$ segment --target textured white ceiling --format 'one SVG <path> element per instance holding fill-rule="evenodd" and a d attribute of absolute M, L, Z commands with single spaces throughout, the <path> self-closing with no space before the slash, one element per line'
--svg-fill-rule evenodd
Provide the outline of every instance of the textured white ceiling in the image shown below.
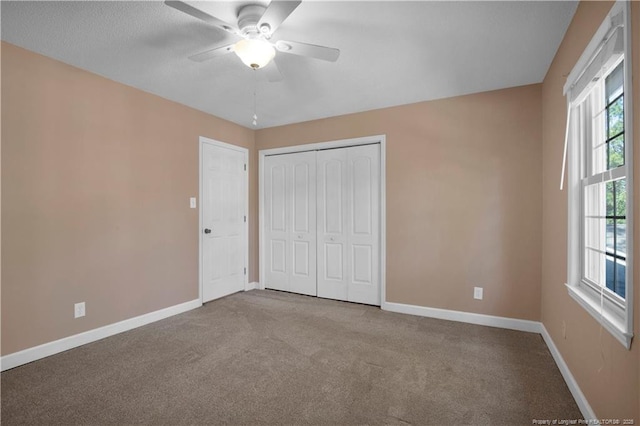
<path fill-rule="evenodd" d="M 544 77 L 576 9 L 575 1 L 443 2 L 419 1 L 304 1 L 279 28 L 272 40 L 285 39 L 339 48 L 342 54 L 336 64 L 278 52 L 276 59 L 284 80 L 276 83 L 268 82 L 262 71 L 253 72 L 232 54 L 200 64 L 187 59 L 190 55 L 238 40 L 231 35 L 156 1 L 128 2 L 51 2 L 1 1 L 1 35 L 3 40 L 117 81 L 212 114 L 251 128 L 254 86 L 257 88 L 258 129 L 397 105 L 541 82 Z M 246 4 L 268 5 L 268 1 L 189 2 L 194 6 L 231 23 L 236 23 L 237 9 Z"/>

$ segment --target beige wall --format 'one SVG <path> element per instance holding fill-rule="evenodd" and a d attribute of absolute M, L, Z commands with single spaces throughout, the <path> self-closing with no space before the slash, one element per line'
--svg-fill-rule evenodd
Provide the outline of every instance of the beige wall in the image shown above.
<path fill-rule="evenodd" d="M 8 44 L 2 43 L 2 248 L 2 355 L 198 298 L 198 210 L 189 208 L 189 197 L 198 195 L 198 136 L 205 136 L 249 148 L 251 152 L 250 170 L 256 170 L 253 131 L 209 115 L 106 79 Z M 86 301 L 87 317 L 73 320 L 73 303 Z M 251 280 L 256 280 L 257 262 L 254 237 L 251 249 Z M 251 203 L 257 200 L 255 181 L 251 182 Z M 256 217 L 253 213 L 250 231 L 256 236 Z"/>
<path fill-rule="evenodd" d="M 640 3 L 634 3 L 632 7 L 634 85 L 633 90 L 635 109 L 634 173 L 635 199 L 634 279 L 636 290 L 634 304 L 636 337 L 629 352 L 594 320 L 588 313 L 569 297 L 565 287 L 567 266 L 567 191 L 559 191 L 559 184 L 566 117 L 566 101 L 562 94 L 562 89 L 568 74 L 610 9 L 612 3 L 602 2 L 581 2 L 543 83 L 542 97 L 543 121 L 543 203 L 542 320 L 592 407 L 599 418 L 634 418 L 637 424 L 640 420 L 640 399 L 638 385 L 640 378 L 640 352 L 637 335 L 640 331 L 640 267 L 638 259 L 640 236 L 639 232 L 640 168 L 640 146 L 638 142 L 640 133 L 640 83 Z M 566 338 L 561 332 L 566 324 Z"/>
<path fill-rule="evenodd" d="M 387 196 L 387 301 L 531 320 L 540 320 L 541 182 L 541 89 L 540 84 L 515 88 L 378 110 L 256 131 L 256 149 L 263 149 L 380 134 L 386 134 L 387 148 L 386 192 Z M 484 301 L 473 300 L 473 286 L 484 286 Z"/>

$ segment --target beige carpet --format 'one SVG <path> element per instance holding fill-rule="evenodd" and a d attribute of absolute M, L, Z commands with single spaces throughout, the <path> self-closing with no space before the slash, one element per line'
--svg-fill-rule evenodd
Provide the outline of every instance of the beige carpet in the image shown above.
<path fill-rule="evenodd" d="M 581 415 L 540 335 L 384 312 L 378 308 L 271 291 L 255 291 L 229 296 L 180 315 L 1 373 L 2 425 L 25 424 L 346 424 L 531 425 L 533 419 L 578 419 Z"/>

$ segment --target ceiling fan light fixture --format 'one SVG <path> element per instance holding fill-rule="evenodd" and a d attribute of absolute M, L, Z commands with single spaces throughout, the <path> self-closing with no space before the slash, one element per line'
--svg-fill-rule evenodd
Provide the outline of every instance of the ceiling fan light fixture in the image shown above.
<path fill-rule="evenodd" d="M 267 65 L 275 56 L 275 50 L 271 43 L 261 39 L 243 39 L 234 44 L 234 51 L 244 64 L 253 69 L 258 69 Z"/>

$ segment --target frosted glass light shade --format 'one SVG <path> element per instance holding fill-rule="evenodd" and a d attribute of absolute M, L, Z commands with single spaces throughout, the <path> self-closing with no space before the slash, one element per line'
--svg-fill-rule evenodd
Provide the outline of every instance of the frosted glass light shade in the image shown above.
<path fill-rule="evenodd" d="M 269 42 L 259 39 L 244 39 L 237 42 L 234 46 L 234 51 L 244 64 L 254 69 L 261 68 L 265 66 L 272 60 L 275 55 L 275 49 Z"/>

